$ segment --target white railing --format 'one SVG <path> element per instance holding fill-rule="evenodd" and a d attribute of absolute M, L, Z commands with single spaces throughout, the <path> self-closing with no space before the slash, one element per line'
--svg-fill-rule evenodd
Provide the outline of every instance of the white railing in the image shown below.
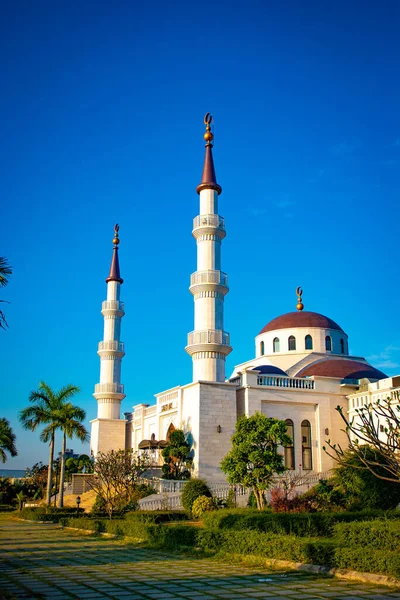
<path fill-rule="evenodd" d="M 315 383 L 313 380 L 300 378 L 278 377 L 279 376 L 257 376 L 257 385 L 264 386 L 279 387 L 283 388 L 302 389 L 312 390 L 315 389 Z"/>
<path fill-rule="evenodd" d="M 242 377 L 240 376 L 233 378 L 229 380 L 229 383 L 235 384 L 236 385 L 241 386 L 242 382 Z"/>
<path fill-rule="evenodd" d="M 109 301 L 103 301 L 102 306 L 102 310 L 114 310 L 124 312 L 124 303 L 120 301 L 116 300 L 111 300 Z"/>
<path fill-rule="evenodd" d="M 177 493 L 175 494 L 163 494 L 155 496 L 155 495 L 139 500 L 139 504 L 140 510 L 178 510 L 183 508 L 181 500 L 181 493 Z"/>
<path fill-rule="evenodd" d="M 194 218 L 193 223 L 193 229 L 195 229 L 204 226 L 213 226 L 224 230 L 224 218 L 218 215 L 212 214 L 203 214 L 205 215 L 200 215 Z"/>
<path fill-rule="evenodd" d="M 102 384 L 96 384 L 95 387 L 95 393 L 119 393 L 123 394 L 124 392 L 124 386 L 123 384 L 111 383 L 106 383 Z"/>
<path fill-rule="evenodd" d="M 121 352 L 124 352 L 124 343 L 122 342 L 116 341 L 110 340 L 112 341 L 103 341 L 99 342 L 98 349 L 99 351 L 106 350 L 113 350 Z"/>
<path fill-rule="evenodd" d="M 227 332 L 220 330 L 196 330 L 188 333 L 188 346 L 199 344 L 211 344 L 230 345 L 230 336 Z"/>
<path fill-rule="evenodd" d="M 206 271 L 197 271 L 191 274 L 190 283 L 191 286 L 199 284 L 203 284 L 212 283 L 221 285 L 226 286 L 228 285 L 228 278 L 227 274 L 221 271 L 217 270 L 208 270 Z"/>

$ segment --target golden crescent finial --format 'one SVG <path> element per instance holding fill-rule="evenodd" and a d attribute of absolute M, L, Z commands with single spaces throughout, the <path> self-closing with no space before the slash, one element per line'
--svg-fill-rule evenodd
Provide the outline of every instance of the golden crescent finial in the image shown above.
<path fill-rule="evenodd" d="M 120 242 L 119 237 L 119 225 L 117 224 L 115 224 L 114 229 L 114 234 L 113 243 L 116 248 Z"/>
<path fill-rule="evenodd" d="M 297 304 L 296 307 L 298 311 L 302 311 L 304 309 L 304 305 L 302 302 L 302 297 L 303 291 L 300 285 L 296 289 L 297 300 Z"/>
<path fill-rule="evenodd" d="M 211 124 L 213 120 L 211 113 L 207 113 L 204 117 L 204 123 L 206 126 L 206 131 L 204 135 L 204 140 L 206 141 L 206 145 L 212 145 L 211 143 L 214 137 L 212 132 L 211 131 Z"/>

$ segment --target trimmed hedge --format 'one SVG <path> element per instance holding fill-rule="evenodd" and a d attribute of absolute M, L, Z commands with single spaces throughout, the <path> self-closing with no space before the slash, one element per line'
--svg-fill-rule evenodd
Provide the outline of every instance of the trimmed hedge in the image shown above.
<path fill-rule="evenodd" d="M 78 519 L 64 519 L 62 523 L 65 526 L 92 531 L 95 533 L 108 533 L 123 537 L 128 537 L 133 538 L 138 542 L 145 542 L 152 547 L 167 548 L 172 550 L 176 550 L 183 546 L 194 547 L 196 542 L 196 532 L 197 528 L 183 525 L 173 525 L 165 526 L 147 521 L 142 521 L 138 519 L 116 519 L 112 520 L 108 519 L 100 519 L 80 518 Z"/>
<path fill-rule="evenodd" d="M 226 531 L 222 532 L 199 530 L 197 537 L 197 545 L 206 552 L 234 555 L 234 554 L 259 556 L 267 558 L 300 562 L 331 565 L 331 560 L 336 544 L 331 540 L 323 540 L 302 538 L 292 535 L 278 535 L 272 532 L 262 533 L 255 531 Z"/>
<path fill-rule="evenodd" d="M 333 568 L 343 568 L 357 571 L 384 574 L 400 578 L 400 551 L 376 550 L 371 547 L 341 545 L 335 538 L 322 539 L 298 537 L 293 535 L 279 535 L 272 533 L 261 533 L 254 531 L 225 531 L 199 530 L 197 536 L 197 544 L 204 552 L 218 553 L 222 555 L 250 555 L 274 559 L 286 560 L 310 564 L 322 565 Z M 364 523 L 365 529 L 371 523 Z"/>
<path fill-rule="evenodd" d="M 75 519 L 67 518 L 62 520 L 62 524 L 65 526 L 92 531 L 95 533 L 107 533 L 119 536 L 128 536 L 133 538 L 140 542 L 145 541 L 149 541 L 150 537 L 148 531 L 150 524 L 137 520 L 113 519 L 96 519 L 84 517 Z"/>
<path fill-rule="evenodd" d="M 374 521 L 343 523 L 335 525 L 334 530 L 334 535 L 338 544 L 346 547 L 360 547 L 364 548 L 371 547 L 375 550 L 400 551 L 400 521 L 396 520 L 374 520 Z"/>
<path fill-rule="evenodd" d="M 345 523 L 337 524 L 334 529 L 336 537 L 321 539 L 312 536 L 302 537 L 292 534 L 278 534 L 274 531 L 262 532 L 255 530 L 211 529 L 202 529 L 188 525 L 166 525 L 142 521 L 138 519 L 92 519 L 83 517 L 78 519 L 64 519 L 62 524 L 99 533 L 108 533 L 132 538 L 150 547 L 167 550 L 181 550 L 185 548 L 197 548 L 208 554 L 257 556 L 272 559 L 277 559 L 368 572 L 385 574 L 400 578 L 400 554 L 397 550 L 400 530 L 400 522 L 377 520 L 360 523 Z"/>
<path fill-rule="evenodd" d="M 261 532 L 269 532 L 281 535 L 296 535 L 302 537 L 329 537 L 333 535 L 334 526 L 338 523 L 370 520 L 384 517 L 388 519 L 400 519 L 400 511 L 380 511 L 340 512 L 326 513 L 322 512 L 310 513 L 273 513 L 248 509 L 227 509 L 203 514 L 203 528 L 217 531 L 222 530 L 249 530 Z"/>
<path fill-rule="evenodd" d="M 186 512 L 182 510 L 183 511 L 132 511 L 128 512 L 124 515 L 125 519 L 132 520 L 138 520 L 144 522 L 157 524 L 166 522 L 187 520 L 188 516 Z"/>
<path fill-rule="evenodd" d="M 395 577 L 400 578 L 400 551 L 374 550 L 371 547 L 366 549 L 361 546 L 356 547 L 340 547 L 336 548 L 334 558 L 335 566 L 339 568 L 349 569 L 362 572 L 369 572 L 389 575 Z"/>
<path fill-rule="evenodd" d="M 28 507 L 22 509 L 18 514 L 23 518 L 28 520 L 37 521 L 59 521 L 64 518 L 68 517 L 72 518 L 77 516 L 77 508 L 69 508 L 41 507 L 34 507 L 30 508 Z M 80 508 L 80 515 L 85 512 Z"/>

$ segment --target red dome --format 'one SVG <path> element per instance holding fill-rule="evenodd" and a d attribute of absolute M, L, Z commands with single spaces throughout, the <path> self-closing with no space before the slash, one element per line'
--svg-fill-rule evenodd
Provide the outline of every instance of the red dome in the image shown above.
<path fill-rule="evenodd" d="M 325 359 L 306 366 L 296 374 L 296 377 L 313 376 L 317 376 L 334 377 L 344 379 L 358 379 L 365 378 L 379 380 L 387 377 L 384 373 L 366 363 L 349 359 Z"/>
<path fill-rule="evenodd" d="M 261 330 L 259 335 L 266 332 L 282 329 L 305 328 L 318 328 L 338 330 L 344 333 L 341 327 L 331 319 L 318 313 L 306 311 L 295 311 L 277 317 L 272 320 Z"/>

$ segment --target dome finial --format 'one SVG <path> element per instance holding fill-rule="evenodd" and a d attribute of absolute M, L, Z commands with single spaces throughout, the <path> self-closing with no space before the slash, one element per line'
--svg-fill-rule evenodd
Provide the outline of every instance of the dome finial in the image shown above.
<path fill-rule="evenodd" d="M 296 307 L 298 311 L 302 311 L 304 308 L 304 306 L 302 302 L 302 297 L 303 291 L 300 285 L 296 289 L 297 299 L 297 303 Z"/>
<path fill-rule="evenodd" d="M 113 241 L 114 247 L 117 247 L 120 242 L 118 234 L 119 230 L 119 225 L 117 224 L 115 224 L 114 229 L 114 236 Z"/>
<path fill-rule="evenodd" d="M 208 146 L 212 146 L 212 141 L 214 137 L 213 133 L 211 131 L 211 124 L 213 120 L 211 113 L 206 113 L 205 117 L 204 118 L 204 123 L 206 126 L 206 131 L 204 135 L 204 140 L 206 141 L 206 145 Z"/>

